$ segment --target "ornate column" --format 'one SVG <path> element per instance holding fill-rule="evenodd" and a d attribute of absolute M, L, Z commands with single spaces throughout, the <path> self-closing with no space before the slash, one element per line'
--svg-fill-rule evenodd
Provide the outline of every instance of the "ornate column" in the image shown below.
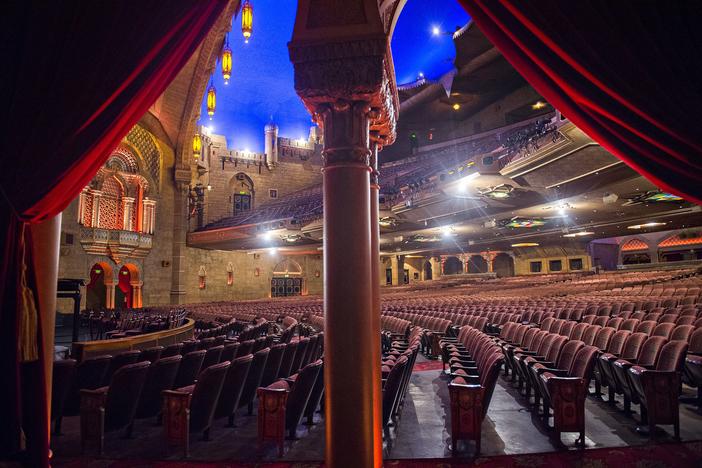
<path fill-rule="evenodd" d="M 343 34 L 334 38 L 319 36 L 324 31 L 331 34 L 331 29 L 319 27 L 319 20 L 329 20 L 330 15 L 340 15 L 341 22 L 354 19 L 337 2 L 323 2 L 311 8 L 312 2 L 299 1 L 294 35 L 289 47 L 291 60 L 295 67 L 295 88 L 323 130 L 324 147 L 323 153 L 324 231 L 325 382 L 326 436 L 326 466 L 330 468 L 362 468 L 382 466 L 381 396 L 379 335 L 373 291 L 378 275 L 378 254 L 371 240 L 377 235 L 377 213 L 371 212 L 371 147 L 369 139 L 371 128 L 388 137 L 389 144 L 394 139 L 397 102 L 387 35 L 365 28 L 353 23 L 362 36 Z M 376 2 L 368 2 L 369 12 L 378 7 Z"/>
<path fill-rule="evenodd" d="M 447 260 L 447 256 L 443 255 L 441 256 L 440 257 L 440 264 L 441 266 L 440 271 L 442 276 L 445 275 L 445 264 Z"/>
<path fill-rule="evenodd" d="M 122 197 L 123 209 L 123 229 L 129 231 L 135 230 L 132 223 L 135 198 L 131 197 Z"/>
<path fill-rule="evenodd" d="M 371 241 L 371 268 L 372 308 L 371 321 L 372 329 L 371 333 L 376 341 L 372 348 L 373 355 L 370 362 L 381 362 L 382 355 L 381 346 L 381 309 L 380 286 L 378 279 L 380 275 L 380 250 L 379 246 L 380 238 L 379 211 L 379 190 L 378 153 L 381 148 L 379 141 L 380 137 L 379 132 L 371 132 L 370 177 L 370 219 Z M 382 421 L 382 374 L 380 366 L 372 366 L 373 400 L 373 420 Z"/>
<path fill-rule="evenodd" d="M 172 271 L 171 294 L 171 304 L 180 304 L 185 301 L 186 291 L 186 273 L 187 263 L 185 257 L 186 249 L 187 223 L 187 213 L 188 195 L 190 179 L 190 169 L 176 169 L 175 180 L 176 178 L 176 190 L 174 191 L 173 232 L 172 263 L 171 264 Z M 154 215 L 150 215 L 152 219 Z"/>
<path fill-rule="evenodd" d="M 325 236 L 324 246 L 325 364 L 327 427 L 327 460 L 333 460 L 333 466 L 346 466 L 342 461 L 354 453 L 360 466 L 371 466 L 380 434 L 375 427 L 375 408 L 376 386 L 381 383 L 373 381 L 380 373 L 373 368 L 379 366 L 378 353 L 373 350 L 380 338 L 374 335 L 372 285 L 373 271 L 371 259 L 371 232 L 369 144 L 368 138 L 370 105 L 364 101 L 340 101 L 319 106 L 317 110 L 323 122 L 325 147 L 323 151 L 324 228 Z"/>
<path fill-rule="evenodd" d="M 469 261 L 470 257 L 468 255 L 464 254 L 460 254 L 458 259 L 462 262 L 463 268 L 463 272 L 465 273 L 469 273 Z"/>
<path fill-rule="evenodd" d="M 96 227 L 96 228 L 100 227 L 99 222 L 100 224 L 100 200 L 102 192 L 98 190 L 92 190 L 92 210 L 91 223 L 91 227 Z"/>
<path fill-rule="evenodd" d="M 143 308 L 142 291 L 143 281 L 133 281 L 129 283 L 132 287 L 132 308 Z"/>
<path fill-rule="evenodd" d="M 156 201 L 146 198 L 142 201 L 143 209 L 142 224 L 141 228 L 143 233 L 149 234 L 153 234 L 155 227 L 155 209 Z"/>
<path fill-rule="evenodd" d="M 393 254 L 390 258 L 391 262 L 392 277 L 391 282 L 392 285 L 399 285 L 399 265 L 398 256 Z"/>
<path fill-rule="evenodd" d="M 487 264 L 487 272 L 490 273 L 494 272 L 493 266 L 493 262 L 495 255 L 493 252 L 484 252 L 481 254 L 485 260 Z"/>
<path fill-rule="evenodd" d="M 105 284 L 106 288 L 106 304 L 105 302 L 106 309 L 115 309 L 115 289 L 116 283 L 112 281 L 108 282 L 106 280 Z"/>

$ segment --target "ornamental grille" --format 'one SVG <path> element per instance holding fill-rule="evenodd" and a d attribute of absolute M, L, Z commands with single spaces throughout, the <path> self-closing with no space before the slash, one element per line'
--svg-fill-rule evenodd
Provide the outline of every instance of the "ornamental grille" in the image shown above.
<path fill-rule="evenodd" d="M 136 124 L 128 134 L 126 138 L 128 142 L 138 149 L 141 154 L 147 169 L 155 185 L 155 191 L 160 192 L 160 172 L 161 162 L 160 153 L 152 137 L 148 132 Z"/>

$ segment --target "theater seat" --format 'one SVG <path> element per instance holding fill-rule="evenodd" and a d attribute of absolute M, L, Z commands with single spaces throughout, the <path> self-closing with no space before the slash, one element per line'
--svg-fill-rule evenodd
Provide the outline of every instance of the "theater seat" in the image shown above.
<path fill-rule="evenodd" d="M 111 355 L 105 355 L 85 359 L 77 365 L 76 372 L 76 376 L 72 383 L 69 393 L 65 401 L 65 405 L 62 414 L 57 416 L 54 429 L 57 434 L 61 434 L 61 424 L 63 416 L 74 416 L 79 414 L 80 406 L 80 389 L 95 389 L 101 387 L 103 378 L 110 364 L 112 357 Z"/>
<path fill-rule="evenodd" d="M 148 361 L 154 363 L 159 360 L 165 348 L 162 346 L 155 346 L 142 350 L 138 360 L 141 361 Z"/>
<path fill-rule="evenodd" d="M 146 360 L 138 363 L 122 366 L 116 370 L 108 386 L 92 390 L 86 389 L 81 389 L 80 425 L 81 431 L 81 451 L 83 452 L 88 441 L 97 440 L 99 448 L 99 455 L 103 455 L 104 445 L 104 433 L 124 429 L 129 430 L 133 420 L 149 367 L 151 363 Z"/>
<path fill-rule="evenodd" d="M 638 357 L 633 360 L 617 359 L 612 364 L 613 376 L 616 381 L 616 387 L 618 392 L 620 390 L 624 397 L 624 412 L 630 412 L 630 406 L 632 399 L 632 390 L 628 373 L 628 369 L 635 365 L 654 368 L 661 350 L 667 340 L 661 336 L 653 337 L 653 336 L 646 339 L 641 348 Z"/>
<path fill-rule="evenodd" d="M 305 366 L 296 377 L 294 381 L 289 379 L 281 379 L 266 387 L 262 387 L 257 390 L 259 399 L 258 418 L 258 440 L 260 445 L 266 440 L 272 439 L 277 442 L 279 456 L 283 456 L 285 432 L 287 431 L 291 439 L 296 438 L 296 430 L 299 425 L 322 365 L 322 361 L 318 360 Z"/>
<path fill-rule="evenodd" d="M 178 370 L 174 384 L 174 388 L 179 388 L 192 385 L 200 372 L 206 354 L 206 350 L 200 350 L 194 351 L 184 355 Z"/>
<path fill-rule="evenodd" d="M 164 404 L 164 430 L 167 445 L 183 445 L 185 458 L 189 456 L 189 433 L 194 432 L 203 432 L 203 440 L 208 440 L 212 421 L 216 407 L 230 363 L 226 361 L 209 367 L 202 372 L 196 384 L 163 392 Z"/>
<path fill-rule="evenodd" d="M 236 410 L 239 406 L 240 399 L 254 356 L 250 354 L 235 359 L 228 370 L 223 385 L 216 408 L 215 414 L 216 418 L 228 416 L 228 427 L 234 427 L 234 415 Z"/>
<path fill-rule="evenodd" d="M 162 392 L 173 388 L 180 364 L 183 358 L 179 355 L 162 358 L 150 364 L 136 413 L 135 418 L 139 419 L 157 416 L 161 412 L 162 406 Z"/>
<path fill-rule="evenodd" d="M 52 388 L 51 401 L 51 421 L 52 423 L 62 417 L 65 403 L 75 379 L 77 362 L 73 359 L 58 360 L 53 362 Z"/>
<path fill-rule="evenodd" d="M 109 385 L 113 374 L 120 368 L 126 365 L 136 363 L 139 359 L 141 352 L 137 350 L 130 350 L 114 355 L 111 360 L 106 373 L 104 375 L 102 381 L 101 386 Z"/>
<path fill-rule="evenodd" d="M 585 443 L 585 422 L 584 405 L 592 369 L 597 348 L 593 346 L 584 346 L 577 352 L 572 366 L 569 372 L 544 372 L 540 377 L 542 381 L 542 387 L 545 391 L 544 396 L 544 419 L 548 425 L 550 406 L 553 410 L 554 423 L 553 428 L 559 436 L 563 432 L 580 432 L 580 437 L 578 441 L 582 447 Z"/>
<path fill-rule="evenodd" d="M 455 378 L 449 385 L 449 390 L 451 410 L 451 450 L 457 450 L 457 440 L 473 440 L 476 444 L 476 455 L 480 453 L 481 447 L 482 423 L 487 413 L 494 389 L 504 357 L 498 349 L 489 355 L 483 368 L 478 382 L 470 382 L 462 377 Z"/>
<path fill-rule="evenodd" d="M 663 346 L 654 369 L 636 365 L 631 367 L 628 372 L 631 381 L 633 401 L 641 404 L 641 425 L 649 425 L 649 436 L 654 437 L 655 433 L 655 425 L 664 424 L 672 424 L 674 428 L 674 435 L 677 440 L 680 434 L 678 397 L 680 393 L 681 375 L 688 346 L 686 342 L 680 341 L 671 341 Z"/>
<path fill-rule="evenodd" d="M 256 390 L 260 385 L 267 360 L 270 352 L 270 348 L 265 348 L 253 354 L 253 360 L 243 388 L 239 403 L 239 409 L 246 406 L 249 415 L 251 415 L 253 410 L 253 401 L 256 396 Z"/>

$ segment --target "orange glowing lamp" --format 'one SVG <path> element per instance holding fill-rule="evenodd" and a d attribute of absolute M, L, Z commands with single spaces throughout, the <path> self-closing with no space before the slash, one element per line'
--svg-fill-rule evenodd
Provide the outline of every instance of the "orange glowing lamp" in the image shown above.
<path fill-rule="evenodd" d="M 222 75 L 224 80 L 224 84 L 227 85 L 231 77 L 232 65 L 232 51 L 228 43 L 228 38 L 223 49 L 221 58 L 222 64 Z"/>
<path fill-rule="evenodd" d="M 199 159 L 201 154 L 202 148 L 202 141 L 201 137 L 199 133 L 196 133 L 193 138 L 193 154 L 195 159 Z"/>
<path fill-rule="evenodd" d="M 252 6 L 249 0 L 245 0 L 241 10 L 242 26 L 242 32 L 247 44 L 252 33 L 253 11 Z"/>
<path fill-rule="evenodd" d="M 207 112 L 209 117 L 211 121 L 214 115 L 216 107 L 216 91 L 212 82 L 207 91 Z"/>

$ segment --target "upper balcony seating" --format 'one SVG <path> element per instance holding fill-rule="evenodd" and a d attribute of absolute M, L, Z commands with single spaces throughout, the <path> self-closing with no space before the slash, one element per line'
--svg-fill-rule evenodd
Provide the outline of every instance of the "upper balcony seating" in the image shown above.
<path fill-rule="evenodd" d="M 126 429 L 129 433 L 148 371 L 151 363 L 147 361 L 125 365 L 115 371 L 108 387 L 103 387 L 96 389 L 81 389 L 80 425 L 81 429 L 81 451 L 85 449 L 86 443 L 90 440 L 97 440 L 99 445 L 99 455 L 102 455 L 104 448 L 104 433 L 108 432 Z"/>
<path fill-rule="evenodd" d="M 680 394 L 682 372 L 688 345 L 685 341 L 670 341 L 663 346 L 655 366 L 649 366 L 635 365 L 628 369 L 628 375 L 632 389 L 632 402 L 640 403 L 641 413 L 641 425 L 649 425 L 649 434 L 651 438 L 655 436 L 655 425 L 662 424 L 673 424 L 675 440 L 679 439 L 680 433 L 678 398 Z"/>

